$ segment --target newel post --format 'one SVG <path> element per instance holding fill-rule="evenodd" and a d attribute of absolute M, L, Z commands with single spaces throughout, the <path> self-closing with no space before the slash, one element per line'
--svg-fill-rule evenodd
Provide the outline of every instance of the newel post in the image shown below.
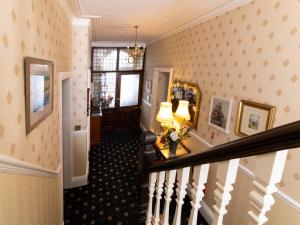
<path fill-rule="evenodd" d="M 136 224 L 142 224 L 144 225 L 146 220 L 146 213 L 148 205 L 149 195 L 148 197 L 149 191 L 149 176 L 150 175 L 145 172 L 145 168 L 152 164 L 156 159 L 156 153 L 154 147 L 154 145 L 157 139 L 156 135 L 152 132 L 151 131 L 147 131 L 142 134 L 141 141 L 141 146 L 139 154 L 138 174 L 139 176 L 139 204 L 138 208 L 139 212 L 138 217 L 138 223 Z"/>

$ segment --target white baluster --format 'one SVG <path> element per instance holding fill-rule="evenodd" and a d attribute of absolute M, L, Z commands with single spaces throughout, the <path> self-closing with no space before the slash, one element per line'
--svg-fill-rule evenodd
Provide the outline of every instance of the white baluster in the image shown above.
<path fill-rule="evenodd" d="M 180 169 L 178 170 L 177 181 L 176 196 L 177 194 L 176 202 L 177 202 L 175 214 L 173 221 L 173 225 L 180 225 L 181 223 L 181 216 L 182 206 L 184 202 L 185 201 L 183 201 L 186 194 L 186 190 L 189 177 L 190 167 L 185 167 L 187 168 Z"/>
<path fill-rule="evenodd" d="M 254 190 L 250 194 L 250 211 L 248 212 L 249 218 L 249 225 L 261 225 L 267 222 L 266 212 L 270 210 L 275 201 L 272 194 L 277 191 L 276 183 L 278 183 L 281 181 L 287 155 L 288 151 L 284 150 L 276 153 L 274 158 L 274 155 L 268 155 L 258 156 L 254 171 L 256 178 L 253 183 Z"/>
<path fill-rule="evenodd" d="M 160 202 L 162 197 L 163 187 L 165 176 L 165 171 L 161 171 L 163 172 L 159 172 L 158 175 L 156 187 L 156 201 L 154 214 L 152 220 L 152 224 L 155 225 L 159 225 L 160 217 Z"/>
<path fill-rule="evenodd" d="M 154 195 L 156 179 L 157 177 L 157 173 L 151 173 L 149 176 L 149 202 L 147 212 L 146 225 L 151 225 L 152 213 L 153 196 Z"/>
<path fill-rule="evenodd" d="M 173 193 L 173 189 L 176 176 L 176 170 L 166 171 L 165 193 L 165 203 L 162 218 L 160 222 L 160 225 L 169 225 L 169 211 L 171 199 L 171 197 Z"/>
<path fill-rule="evenodd" d="M 193 175 L 192 190 L 191 189 L 192 200 L 191 202 L 192 208 L 190 216 L 188 225 L 196 225 L 197 223 L 198 211 L 200 207 L 201 207 L 200 202 L 204 196 L 204 192 L 203 191 L 205 187 L 205 185 L 207 181 L 209 169 L 209 164 L 205 164 L 203 165 L 194 167 Z"/>
<path fill-rule="evenodd" d="M 226 207 L 231 199 L 231 195 L 230 193 L 233 189 L 232 183 L 233 184 L 234 184 L 236 179 L 237 171 L 238 171 L 239 159 L 234 159 L 229 161 L 219 163 L 218 165 L 217 176 L 217 180 L 216 182 L 217 188 L 214 192 L 216 203 L 213 207 L 215 212 L 213 217 L 213 221 L 212 224 L 215 225 L 222 225 L 223 223 L 223 218 L 224 216 L 227 212 Z"/>

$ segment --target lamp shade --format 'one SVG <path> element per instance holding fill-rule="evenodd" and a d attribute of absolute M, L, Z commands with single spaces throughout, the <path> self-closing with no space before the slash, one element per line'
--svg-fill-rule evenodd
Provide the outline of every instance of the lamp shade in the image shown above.
<path fill-rule="evenodd" d="M 183 100 L 179 100 L 178 108 L 177 109 L 175 113 L 175 116 L 179 118 L 179 119 L 188 120 L 186 121 L 190 120 L 189 105 L 189 101 Z"/>
<path fill-rule="evenodd" d="M 156 117 L 156 120 L 162 123 L 167 124 L 172 123 L 173 119 L 172 108 L 172 104 L 168 102 L 161 102 L 160 104 L 160 108 L 158 113 Z"/>

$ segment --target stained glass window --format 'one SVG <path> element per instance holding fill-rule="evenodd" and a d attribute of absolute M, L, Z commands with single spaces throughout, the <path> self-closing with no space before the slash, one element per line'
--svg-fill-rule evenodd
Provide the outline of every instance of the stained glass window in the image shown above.
<path fill-rule="evenodd" d="M 128 70 L 142 70 L 143 68 L 143 55 L 137 58 L 132 62 L 129 61 L 129 57 L 127 49 L 120 49 L 119 58 L 119 70 L 125 71 Z"/>
<path fill-rule="evenodd" d="M 116 71 L 117 69 L 117 49 L 109 48 L 94 48 L 93 53 L 93 71 Z"/>
<path fill-rule="evenodd" d="M 98 73 L 93 74 L 93 101 L 93 105 L 98 107 L 101 101 L 102 107 L 103 108 L 111 108 L 115 107 L 116 85 L 116 74 L 117 73 L 114 72 L 110 73 Z"/>

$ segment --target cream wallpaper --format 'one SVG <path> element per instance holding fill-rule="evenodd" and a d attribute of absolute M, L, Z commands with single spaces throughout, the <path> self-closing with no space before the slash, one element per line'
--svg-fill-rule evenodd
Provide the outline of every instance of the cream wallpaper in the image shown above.
<path fill-rule="evenodd" d="M 90 30 L 88 26 L 76 26 L 76 24 L 73 28 L 73 45 L 72 60 L 73 82 L 73 91 L 72 89 L 73 99 L 72 105 L 73 109 L 73 130 L 76 125 L 80 125 L 82 130 L 87 130 L 87 91 L 88 73 L 90 54 Z"/>
<path fill-rule="evenodd" d="M 57 169 L 59 163 L 58 142 L 58 107 L 57 72 L 71 70 L 72 25 L 69 19 L 64 12 L 59 3 L 55 0 L 33 0 L 29 1 L 11 0 L 8 1 L 0 0 L 0 81 L 0 104 L 1 108 L 0 113 L 0 153 L 15 158 L 33 163 L 48 168 Z M 36 128 L 26 136 L 25 130 L 25 108 L 23 60 L 25 56 L 40 58 L 54 61 L 54 106 L 53 113 Z"/>
<path fill-rule="evenodd" d="M 147 46 L 145 79 L 152 79 L 154 67 L 174 67 L 173 78 L 198 84 L 202 91 L 203 95 L 197 132 L 199 136 L 216 145 L 239 138 L 234 132 L 237 115 L 238 104 L 241 99 L 251 100 L 262 103 L 266 103 L 277 107 L 274 126 L 286 124 L 300 119 L 300 66 L 299 62 L 300 54 L 300 22 L 299 18 L 300 6 L 299 0 L 260 0 L 219 16 L 168 38 Z M 215 130 L 208 125 L 208 118 L 210 106 L 210 100 L 213 95 L 228 97 L 234 99 L 230 128 L 230 132 L 228 135 Z M 290 151 L 283 180 L 278 187 L 292 197 L 300 201 L 300 166 L 297 160 L 300 156 L 299 151 Z M 255 162 L 254 157 L 241 160 L 243 164 L 252 169 Z M 149 121 L 142 115 L 144 125 L 149 126 Z M 210 140 L 211 132 L 215 132 L 215 140 Z"/>

